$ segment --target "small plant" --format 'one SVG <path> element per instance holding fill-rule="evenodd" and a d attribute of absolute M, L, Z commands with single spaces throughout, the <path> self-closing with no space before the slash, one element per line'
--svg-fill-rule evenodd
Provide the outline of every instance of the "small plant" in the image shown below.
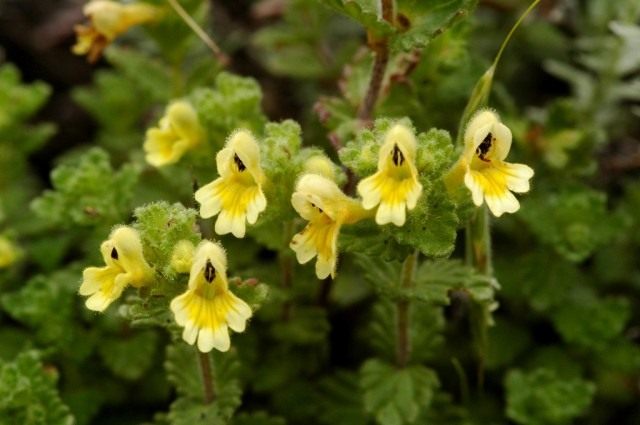
<path fill-rule="evenodd" d="M 636 0 L 590 0 L 576 5 L 500 2 L 465 0 L 300 0 L 233 3 L 197 0 L 91 1 L 82 8 L 86 22 L 74 26 L 77 38 L 71 52 L 103 67 L 95 70 L 92 84 L 74 89 L 73 98 L 97 123 L 96 137 L 58 156 L 45 183 L 31 167 L 31 161 L 57 129 L 33 118 L 52 92 L 45 82 L 24 83 L 14 65 L 0 65 L 0 423 L 30 425 L 107 423 L 268 425 L 297 424 L 363 425 L 516 423 L 526 425 L 637 423 L 640 356 L 637 332 L 640 187 L 637 162 L 622 156 L 639 138 L 640 7 Z"/>

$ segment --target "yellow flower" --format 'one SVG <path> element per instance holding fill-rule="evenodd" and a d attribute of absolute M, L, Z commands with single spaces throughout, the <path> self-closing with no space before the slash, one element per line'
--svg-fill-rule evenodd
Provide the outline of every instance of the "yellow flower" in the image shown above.
<path fill-rule="evenodd" d="M 103 50 L 118 36 L 127 31 L 130 27 L 155 20 L 159 15 L 159 9 L 148 4 L 135 2 L 128 4 L 122 4 L 118 2 L 109 0 L 93 0 L 85 5 L 83 11 L 90 21 L 88 25 L 77 25 L 75 29 L 77 37 L 77 42 L 72 49 L 73 53 L 80 55 L 87 54 L 88 60 L 93 63 L 100 57 Z"/>
<path fill-rule="evenodd" d="M 366 213 L 357 201 L 345 195 L 334 182 L 322 176 L 314 174 L 306 174 L 297 182 L 296 189 L 291 198 L 292 205 L 302 218 L 308 220 L 306 227 L 292 238 L 290 245 L 291 249 L 295 251 L 298 263 L 305 264 L 317 255 L 316 268 L 316 274 L 319 279 L 323 279 L 329 276 L 335 277 L 338 250 L 337 243 L 341 225 L 354 223 L 365 217 Z"/>
<path fill-rule="evenodd" d="M 85 269 L 83 273 L 83 281 L 79 290 L 80 295 L 89 296 L 85 303 L 87 308 L 94 311 L 103 311 L 115 300 L 120 296 L 127 285 L 131 285 L 135 287 L 141 287 L 150 283 L 153 277 L 153 271 L 144 258 L 142 246 L 138 232 L 131 227 L 121 226 L 113 230 L 108 239 L 102 243 L 100 250 L 106 265 L 105 267 L 90 267 Z"/>
<path fill-rule="evenodd" d="M 197 113 L 191 105 L 185 101 L 175 101 L 167 109 L 165 115 L 159 122 L 159 126 L 149 129 L 146 133 L 146 139 L 144 144 L 144 148 L 147 162 L 156 167 L 160 167 L 175 163 L 184 155 L 186 151 L 192 149 L 202 142 L 203 132 L 198 119 Z"/>
<path fill-rule="evenodd" d="M 214 181 L 200 188 L 195 194 L 196 201 L 201 204 L 200 213 L 203 218 L 208 218 L 219 214 L 215 226 L 216 233 L 221 235 L 231 233 L 236 237 L 241 238 L 245 235 L 245 221 L 253 225 L 257 220 L 258 216 L 266 207 L 266 199 L 262 190 L 264 176 L 260 163 L 260 150 L 257 142 L 248 130 L 240 130 L 233 133 L 228 140 L 224 149 L 220 150 L 216 157 L 217 169 L 220 177 Z"/>
<path fill-rule="evenodd" d="M 419 182 L 415 163 L 416 153 L 416 140 L 412 131 L 403 125 L 395 125 L 386 133 L 384 142 L 379 151 L 378 172 L 362 180 L 357 187 L 358 193 L 363 197 L 362 204 L 365 209 L 372 209 L 378 206 L 375 219 L 377 224 L 382 225 L 390 222 L 400 227 L 405 223 L 406 215 L 405 209 L 412 210 L 416 205 L 422 191 L 422 186 Z"/>
<path fill-rule="evenodd" d="M 5 268 L 9 266 L 15 262 L 18 258 L 20 252 L 18 248 L 8 239 L 6 237 L 0 236 L 0 269 Z"/>
<path fill-rule="evenodd" d="M 529 191 L 529 179 L 534 175 L 534 171 L 526 165 L 508 163 L 504 161 L 508 154 L 512 143 L 512 134 L 508 127 L 501 123 L 497 114 L 490 110 L 484 110 L 477 113 L 470 121 L 466 129 L 464 137 L 465 147 L 460 163 L 464 170 L 464 183 L 471 192 L 474 204 L 479 207 L 485 200 L 492 213 L 497 217 L 506 212 L 511 213 L 516 212 L 520 206 L 519 202 L 511 192 L 522 193 Z"/>
<path fill-rule="evenodd" d="M 236 332 L 243 332 L 247 321 L 252 315 L 251 309 L 244 301 L 237 297 L 229 290 L 226 273 L 227 263 L 225 251 L 219 244 L 208 241 L 203 241 L 197 246 L 190 274 L 188 288 L 186 292 L 173 299 L 170 305 L 178 325 L 183 326 L 183 338 L 187 343 L 193 345 L 197 340 L 197 347 L 202 352 L 208 352 L 215 348 L 220 351 L 226 351 L 230 348 L 229 328 Z"/>

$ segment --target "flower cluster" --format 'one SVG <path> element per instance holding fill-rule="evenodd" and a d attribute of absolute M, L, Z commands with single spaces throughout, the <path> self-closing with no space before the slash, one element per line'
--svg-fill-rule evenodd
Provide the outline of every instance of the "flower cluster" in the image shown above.
<path fill-rule="evenodd" d="M 336 183 L 336 169 L 332 162 L 323 155 L 310 156 L 305 162 L 290 199 L 292 207 L 306 223 L 303 229 L 294 235 L 289 244 L 299 263 L 304 264 L 316 257 L 315 272 L 318 279 L 335 278 L 338 259 L 338 240 L 342 227 L 373 217 L 378 225 L 404 226 L 410 213 L 421 201 L 425 180 L 420 181 L 420 168 L 416 165 L 419 152 L 417 139 L 412 129 L 402 124 L 395 124 L 386 131 L 377 150 L 377 170 L 356 185 L 360 199 L 347 196 Z M 183 328 L 183 339 L 204 353 L 214 349 L 225 351 L 230 347 L 229 331 L 242 332 L 253 313 L 249 305 L 230 291 L 227 276 L 227 257 L 220 244 L 205 239 L 196 248 L 191 241 L 181 240 L 174 245 L 169 268 L 176 273 L 189 273 L 188 288 L 169 303 L 177 324 Z M 218 235 L 231 234 L 238 238 L 244 238 L 248 225 L 254 225 L 268 204 L 263 189 L 271 169 L 263 169 L 260 142 L 250 131 L 241 129 L 232 133 L 216 156 L 216 164 L 219 177 L 198 189 L 194 196 L 200 207 L 200 216 L 205 219 L 217 216 L 214 229 Z M 470 121 L 464 135 L 464 152 L 448 174 L 457 175 L 470 191 L 474 203 L 479 206 L 485 201 L 494 215 L 499 216 L 505 212 L 514 212 L 520 207 L 512 192 L 527 192 L 533 171 L 525 165 L 504 162 L 511 145 L 511 133 L 494 111 L 479 111 Z M 153 284 L 154 269 L 146 262 L 140 237 L 135 229 L 125 226 L 115 228 L 100 248 L 106 266 L 85 268 L 80 294 L 88 297 L 86 304 L 90 310 L 102 311 L 121 295 L 127 286 L 140 287 Z M 204 137 L 196 112 L 187 101 L 176 101 L 169 106 L 158 127 L 148 130 L 144 147 L 147 153 L 147 161 L 156 166 L 177 162 L 185 152 L 198 146 Z"/>
<path fill-rule="evenodd" d="M 188 241 L 180 241 L 175 247 L 171 262 L 173 268 L 180 273 L 189 273 L 189 281 L 187 291 L 173 299 L 170 304 L 177 323 L 184 328 L 183 339 L 191 345 L 196 343 L 200 351 L 207 352 L 215 348 L 221 351 L 227 351 L 230 347 L 229 328 L 236 332 L 242 332 L 245 328 L 246 322 L 252 315 L 251 308 L 229 290 L 226 272 L 227 266 L 226 254 L 219 244 L 209 241 L 204 241 L 196 248 Z M 127 286 L 139 287 L 153 285 L 155 276 L 154 271 L 144 258 L 142 243 L 138 231 L 129 226 L 119 226 L 110 234 L 109 239 L 102 243 L 100 249 L 105 263 L 105 267 L 89 267 L 84 270 L 82 283 L 79 290 L 80 295 L 87 296 L 86 305 L 90 310 L 102 312 L 121 295 Z"/>

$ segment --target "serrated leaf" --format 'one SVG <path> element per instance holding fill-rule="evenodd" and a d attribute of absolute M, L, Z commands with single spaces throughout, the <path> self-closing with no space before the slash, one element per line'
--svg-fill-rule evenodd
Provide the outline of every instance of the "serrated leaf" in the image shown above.
<path fill-rule="evenodd" d="M 3 294 L 0 299 L 3 309 L 12 317 L 35 331 L 36 340 L 44 345 L 58 349 L 64 349 L 76 338 L 80 336 L 74 322 L 73 308 L 76 302 L 78 282 L 78 270 L 62 270 L 47 276 L 37 275 L 31 279 L 17 291 Z M 75 347 L 80 353 L 80 343 Z"/>
<path fill-rule="evenodd" d="M 12 362 L 0 362 L 0 415 L 0 423 L 28 425 L 74 425 L 74 419 L 68 408 L 61 400 L 56 388 L 57 372 L 54 368 L 47 369 L 41 362 L 39 354 L 34 351 L 27 351 L 22 353 Z"/>
<path fill-rule="evenodd" d="M 151 330 L 137 332 L 125 337 L 119 335 L 112 338 L 106 338 L 99 343 L 98 350 L 106 366 L 116 375 L 125 379 L 131 380 L 135 380 L 139 378 L 147 371 L 154 361 L 154 356 L 157 346 L 158 335 L 155 331 Z"/>
<path fill-rule="evenodd" d="M 297 308 L 290 320 L 277 322 L 272 325 L 272 333 L 276 339 L 298 345 L 317 344 L 324 343 L 330 328 L 325 310 L 317 307 Z"/>
<path fill-rule="evenodd" d="M 360 371 L 361 381 L 361 386 L 364 396 L 364 403 L 366 411 L 374 416 L 377 422 L 382 425 L 399 425 L 409 423 L 414 423 L 421 412 L 428 409 L 433 399 L 434 393 L 439 386 L 438 378 L 433 371 L 422 366 L 415 366 L 399 369 L 378 359 L 372 359 L 365 362 Z"/>
<path fill-rule="evenodd" d="M 375 1 L 371 0 L 322 0 L 323 4 L 358 22 L 366 29 L 380 36 L 391 34 L 394 30 L 393 26 L 382 19 L 379 15 L 378 7 Z"/>
<path fill-rule="evenodd" d="M 9 127 L 20 124 L 36 112 L 43 104 L 51 92 L 49 86 L 42 82 L 37 82 L 27 85 L 20 82 L 21 77 L 19 71 L 14 65 L 9 64 L 5 64 L 0 67 L 0 135 Z"/>
<path fill-rule="evenodd" d="M 343 370 L 337 372 L 333 375 L 325 377 L 318 385 L 319 423 L 326 425 L 364 425 L 368 422 L 363 412 L 362 397 L 360 392 L 358 375 L 353 372 Z"/>
<path fill-rule="evenodd" d="M 395 228 L 391 225 L 386 225 L 383 229 L 386 233 L 393 237 L 401 244 L 406 244 L 416 248 L 423 254 L 432 257 L 443 257 L 448 255 L 453 251 L 459 222 L 455 209 L 455 205 L 440 182 L 440 187 L 434 187 L 432 192 L 423 187 L 423 193 L 415 209 L 409 212 L 404 226 L 400 228 Z"/>
<path fill-rule="evenodd" d="M 267 121 L 261 109 L 262 93 L 258 84 L 254 79 L 240 77 L 223 71 L 216 78 L 214 88 L 198 88 L 190 97 L 197 112 L 201 123 L 206 130 L 211 144 L 217 149 L 222 147 L 227 136 L 234 130 L 240 128 L 251 130 L 254 134 L 258 134 Z"/>
<path fill-rule="evenodd" d="M 253 413 L 242 413 L 235 415 L 231 422 L 230 421 L 231 425 L 286 425 L 286 422 L 284 418 L 277 416 L 272 416 L 265 412 L 255 412 Z"/>
<path fill-rule="evenodd" d="M 149 57 L 139 50 L 127 49 L 121 49 L 113 46 L 105 51 L 105 57 L 144 94 L 146 98 L 161 103 L 165 102 L 171 97 L 171 75 L 169 69 L 160 62 Z"/>
<path fill-rule="evenodd" d="M 497 258 L 496 265 L 496 273 L 506 295 L 526 302 L 537 311 L 544 312 L 557 307 L 561 308 L 567 302 L 567 298 L 571 296 L 572 289 L 579 285 L 587 284 L 586 278 L 575 265 L 547 249 L 541 248 L 528 254 L 514 258 Z"/>
<path fill-rule="evenodd" d="M 298 78 L 331 78 L 338 74 L 345 62 L 353 53 L 357 46 L 356 41 L 351 37 L 354 31 L 350 25 L 345 25 L 344 20 L 332 13 L 317 2 L 302 1 L 298 0 L 287 3 L 287 7 L 282 20 L 275 24 L 266 26 L 254 33 L 251 41 L 257 56 L 267 69 L 273 74 Z"/>
<path fill-rule="evenodd" d="M 581 346 L 597 350 L 603 350 L 617 337 L 621 334 L 631 314 L 629 300 L 622 298 L 613 298 L 599 299 L 592 297 L 583 297 L 575 300 L 571 303 L 566 303 L 553 314 L 554 325 L 566 341 Z"/>
<path fill-rule="evenodd" d="M 159 270 L 170 276 L 174 277 L 169 268 L 170 258 L 177 243 L 182 240 L 188 240 L 197 245 L 201 236 L 196 231 L 196 223 L 197 211 L 186 207 L 178 203 L 172 204 L 162 201 L 153 203 L 138 208 L 133 212 L 136 219 L 135 227 L 139 230 L 145 254 L 145 259 Z"/>
<path fill-rule="evenodd" d="M 538 369 L 528 373 L 516 370 L 509 372 L 506 378 L 505 383 L 507 394 L 507 416 L 519 424 L 526 425 L 546 425 L 567 424 L 582 414 L 591 403 L 596 387 L 591 383 L 578 378 L 571 379 L 561 378 L 552 371 L 545 369 Z"/>
<path fill-rule="evenodd" d="M 419 304 L 411 304 L 409 311 L 409 336 L 412 343 L 412 358 L 416 361 L 426 361 L 437 357 L 443 342 L 443 332 L 445 323 L 442 308 L 436 306 Z M 372 313 L 373 317 L 369 326 L 369 332 L 371 344 L 379 356 L 392 361 L 396 355 L 397 321 L 397 305 L 388 301 L 382 301 L 375 305 Z"/>
<path fill-rule="evenodd" d="M 414 299 L 436 304 L 449 304 L 449 291 L 454 290 L 459 290 L 467 292 L 475 302 L 492 302 L 497 285 L 493 279 L 476 271 L 475 269 L 456 260 L 437 260 L 435 261 L 426 261 L 417 269 L 415 288 L 413 292 Z"/>
<path fill-rule="evenodd" d="M 99 148 L 93 148 L 77 157 L 68 159 L 61 164 L 52 171 L 51 177 L 54 190 L 47 190 L 38 198 L 31 203 L 31 209 L 39 216 L 53 223 L 66 227 L 76 224 L 82 226 L 91 226 L 103 223 L 110 224 L 117 223 L 129 214 L 133 193 L 133 187 L 137 180 L 138 172 L 131 166 L 125 165 L 117 171 L 113 170 L 107 153 Z"/>
<path fill-rule="evenodd" d="M 419 49 L 427 46 L 433 38 L 438 36 L 459 20 L 470 15 L 475 8 L 476 0 L 399 0 L 397 3 L 399 20 L 404 22 L 405 30 L 391 37 L 391 43 L 392 49 L 403 50 Z"/>
<path fill-rule="evenodd" d="M 607 207 L 607 198 L 604 193 L 585 188 L 576 187 L 563 189 L 555 192 L 539 192 L 537 196 L 528 197 L 523 202 L 523 206 L 520 215 L 526 222 L 531 230 L 541 241 L 554 247 L 557 252 L 569 260 L 579 262 L 590 256 L 596 248 L 609 242 L 622 233 L 628 225 L 628 221 L 625 216 L 611 214 Z"/>

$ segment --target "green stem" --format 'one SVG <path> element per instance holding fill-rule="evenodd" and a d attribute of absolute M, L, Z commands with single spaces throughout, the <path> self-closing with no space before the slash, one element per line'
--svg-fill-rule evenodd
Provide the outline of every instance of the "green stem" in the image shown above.
<path fill-rule="evenodd" d="M 470 395 L 468 381 L 466 373 L 459 360 L 454 357 L 451 361 L 457 375 L 460 387 L 461 397 L 462 404 L 465 406 L 469 406 Z"/>
<path fill-rule="evenodd" d="M 481 273 L 490 277 L 493 276 L 493 271 L 491 247 L 490 222 L 489 212 L 486 205 L 478 209 L 467 225 L 466 238 L 466 247 L 467 263 L 472 266 Z M 471 330 L 473 337 L 477 360 L 477 380 L 479 389 L 483 387 L 484 379 L 485 358 L 488 348 L 488 326 L 486 310 L 487 306 L 483 304 L 479 304 L 472 301 L 469 318 L 471 323 Z"/>
<path fill-rule="evenodd" d="M 283 289 L 287 292 L 287 298 L 282 305 L 281 316 L 284 321 L 288 321 L 290 318 L 293 305 L 290 298 L 291 294 L 291 289 L 293 282 L 293 271 L 294 265 L 292 256 L 288 247 L 288 243 L 293 235 L 294 224 L 293 221 L 288 221 L 283 225 L 284 241 L 285 250 L 280 250 L 278 254 L 278 260 L 281 268 L 282 284 Z"/>
<path fill-rule="evenodd" d="M 225 67 L 230 63 L 230 59 L 219 47 L 215 42 L 198 24 L 178 2 L 177 0 L 167 0 L 173 9 L 204 43 L 211 50 L 221 66 Z"/>
<path fill-rule="evenodd" d="M 410 303 L 408 299 L 404 298 L 396 302 L 396 363 L 400 368 L 404 368 L 409 362 L 411 354 L 410 321 Z M 403 289 L 413 288 L 418 260 L 418 250 L 407 256 L 403 264 L 400 284 Z"/>
<path fill-rule="evenodd" d="M 517 29 L 530 12 L 536 7 L 540 0 L 534 0 L 516 22 L 512 27 L 502 43 L 490 67 L 485 72 L 477 82 L 472 90 L 469 100 L 462 114 L 459 125 L 456 141 L 456 146 L 461 146 L 465 127 L 472 116 L 477 110 L 486 105 L 491 91 L 494 74 L 503 53 L 510 40 Z"/>
<path fill-rule="evenodd" d="M 497 54 L 493 62 L 492 67 L 496 68 L 501 58 L 502 54 L 513 35 L 519 26 L 522 22 L 528 15 L 537 5 L 541 0 L 534 0 L 516 22 L 512 27 L 507 36 L 503 41 Z"/>
<path fill-rule="evenodd" d="M 198 351 L 199 362 L 201 374 L 203 384 L 204 404 L 211 404 L 215 399 L 215 393 L 213 385 L 213 377 L 211 369 L 210 357 L 209 353 L 203 353 Z"/>

